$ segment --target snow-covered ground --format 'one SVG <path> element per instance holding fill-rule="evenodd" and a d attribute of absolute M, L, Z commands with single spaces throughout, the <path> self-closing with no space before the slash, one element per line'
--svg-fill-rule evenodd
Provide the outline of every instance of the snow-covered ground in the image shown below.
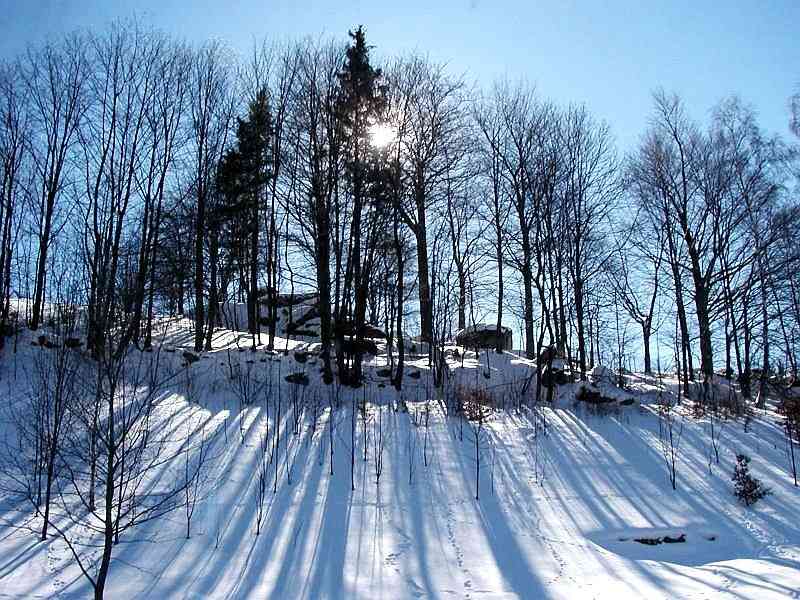
<path fill-rule="evenodd" d="M 676 492 L 669 483 L 652 391 L 632 405 L 599 411 L 573 401 L 575 386 L 563 386 L 553 405 L 537 410 L 512 408 L 530 370 L 529 363 L 510 354 L 451 362 L 453 377 L 461 386 L 478 385 L 507 400 L 508 410 L 493 412 L 481 430 L 458 417 L 446 418 L 423 361 L 407 366 L 421 377 L 405 379 L 403 396 L 409 412 L 397 411 L 398 399 L 375 361 L 368 366 L 369 385 L 357 390 L 322 386 L 314 359 L 298 363 L 291 350 L 287 356 L 237 350 L 250 346 L 247 334 L 222 331 L 215 339 L 215 350 L 184 368 L 180 351 L 163 353 L 161 369 L 174 376 L 157 412 L 163 426 L 204 429 L 209 457 L 189 540 L 182 509 L 130 532 L 115 546 L 106 598 L 534 598 L 796 598 L 800 589 L 800 491 L 791 481 L 785 437 L 775 412 L 759 411 L 744 428 L 744 420 L 722 421 L 720 464 L 710 459 L 709 423 L 680 406 L 676 423 L 682 424 Z M 20 526 L 30 520 L 30 511 L 7 495 L 0 502 L 0 598 L 90 597 L 90 588 L 58 536 L 43 542 Z M 309 387 L 281 383 L 282 413 L 279 458 L 269 465 L 270 483 L 260 535 L 256 536 L 258 469 L 263 457 L 262 436 L 274 434 L 276 382 L 298 370 L 310 374 Z M 18 402 L 28 393 L 30 353 L 47 352 L 22 339 L 16 357 L 8 348 L 0 361 L 0 392 L 3 408 Z M 737 503 L 732 493 L 731 475 L 737 451 L 752 456 L 751 472 L 771 487 L 774 493 L 749 509 Z M 273 385 L 250 405 L 241 408 L 228 382 L 232 364 Z M 351 490 L 351 412 L 353 396 L 368 405 L 366 424 L 359 413 L 356 430 L 355 490 Z M 171 324 L 164 347 L 188 347 L 191 337 L 188 323 Z M 651 546 L 635 542 L 635 538 L 684 535 L 686 542 Z M 182 464 L 164 466 L 164 478 L 181 471 Z M 377 456 L 383 458 L 381 477 L 376 483 Z M 279 339 L 278 348 L 303 346 Z M 267 421 L 266 397 L 272 398 Z"/>

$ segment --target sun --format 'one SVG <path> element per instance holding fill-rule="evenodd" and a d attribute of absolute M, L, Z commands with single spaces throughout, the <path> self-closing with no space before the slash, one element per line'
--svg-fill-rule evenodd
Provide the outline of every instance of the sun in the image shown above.
<path fill-rule="evenodd" d="M 370 126 L 369 131 L 370 143 L 375 147 L 379 149 L 385 148 L 395 140 L 395 131 L 388 123 L 377 123 Z"/>

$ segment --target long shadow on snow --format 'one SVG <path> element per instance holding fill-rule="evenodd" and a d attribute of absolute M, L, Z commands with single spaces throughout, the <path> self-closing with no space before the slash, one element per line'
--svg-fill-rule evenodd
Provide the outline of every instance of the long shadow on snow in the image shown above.
<path fill-rule="evenodd" d="M 550 596 L 542 581 L 537 577 L 532 566 L 526 558 L 526 553 L 508 524 L 510 517 L 498 501 L 497 497 L 486 490 L 485 485 L 480 500 L 476 500 L 473 509 L 478 517 L 486 539 L 492 552 L 497 568 L 513 592 L 522 598 L 546 598 Z M 457 437 L 448 436 L 452 444 L 451 450 L 457 458 L 463 484 L 468 489 L 475 484 L 474 467 L 464 460 L 464 445 L 469 445 L 467 436 L 462 443 Z"/>

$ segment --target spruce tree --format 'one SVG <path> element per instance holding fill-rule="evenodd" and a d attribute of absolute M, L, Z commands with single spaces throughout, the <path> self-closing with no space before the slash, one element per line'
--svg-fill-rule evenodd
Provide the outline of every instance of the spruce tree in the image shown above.
<path fill-rule="evenodd" d="M 247 119 L 237 119 L 236 146 L 225 155 L 218 168 L 217 185 L 221 200 L 216 213 L 218 224 L 225 225 L 230 247 L 238 259 L 242 280 L 247 289 L 248 329 L 253 335 L 253 347 L 260 331 L 257 299 L 258 293 L 260 213 L 271 173 L 271 146 L 273 131 L 267 92 L 263 87 L 249 105 Z"/>
<path fill-rule="evenodd" d="M 737 462 L 732 479 L 734 482 L 734 493 L 739 501 L 744 502 L 745 506 L 750 506 L 762 498 L 770 494 L 771 490 L 765 487 L 760 480 L 752 476 L 749 471 L 749 464 L 751 460 L 749 456 L 742 454 L 737 454 Z"/>
<path fill-rule="evenodd" d="M 357 382 L 361 375 L 362 351 L 370 275 L 370 264 L 362 256 L 362 237 L 367 221 L 366 216 L 369 189 L 369 166 L 371 155 L 369 128 L 377 122 L 385 107 L 385 87 L 381 84 L 382 72 L 371 65 L 369 51 L 363 27 L 359 26 L 357 30 L 348 32 L 352 42 L 347 50 L 345 65 L 339 75 L 339 94 L 336 106 L 337 119 L 345 140 L 344 161 L 347 180 L 352 203 L 352 214 L 350 226 L 350 250 L 346 267 L 339 315 L 335 315 L 336 324 L 337 356 L 340 377 L 344 376 L 344 382 Z M 352 371 L 346 368 L 343 349 L 345 333 L 356 340 L 348 346 L 352 349 Z"/>

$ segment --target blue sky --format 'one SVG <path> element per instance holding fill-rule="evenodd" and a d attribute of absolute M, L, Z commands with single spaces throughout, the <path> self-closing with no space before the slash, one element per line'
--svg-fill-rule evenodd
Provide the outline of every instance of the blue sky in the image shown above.
<path fill-rule="evenodd" d="M 0 0 L 0 57 L 14 56 L 29 44 L 80 27 L 102 28 L 111 19 L 136 13 L 156 26 L 193 41 L 217 36 L 244 53 L 254 38 L 266 35 L 287 38 L 324 33 L 343 36 L 348 28 L 363 23 L 378 55 L 417 49 L 451 65 L 451 69 L 487 86 L 498 77 L 523 78 L 535 83 L 542 95 L 560 102 L 586 102 L 594 114 L 609 121 L 623 151 L 631 148 L 646 125 L 652 104 L 651 93 L 658 85 L 682 95 L 695 118 L 704 119 L 714 102 L 735 92 L 757 109 L 762 125 L 771 132 L 787 135 L 787 98 L 800 84 L 800 1 L 763 0 L 759 2 L 624 1 L 451 0 L 353 1 L 261 0 L 197 1 L 157 0 Z"/>

